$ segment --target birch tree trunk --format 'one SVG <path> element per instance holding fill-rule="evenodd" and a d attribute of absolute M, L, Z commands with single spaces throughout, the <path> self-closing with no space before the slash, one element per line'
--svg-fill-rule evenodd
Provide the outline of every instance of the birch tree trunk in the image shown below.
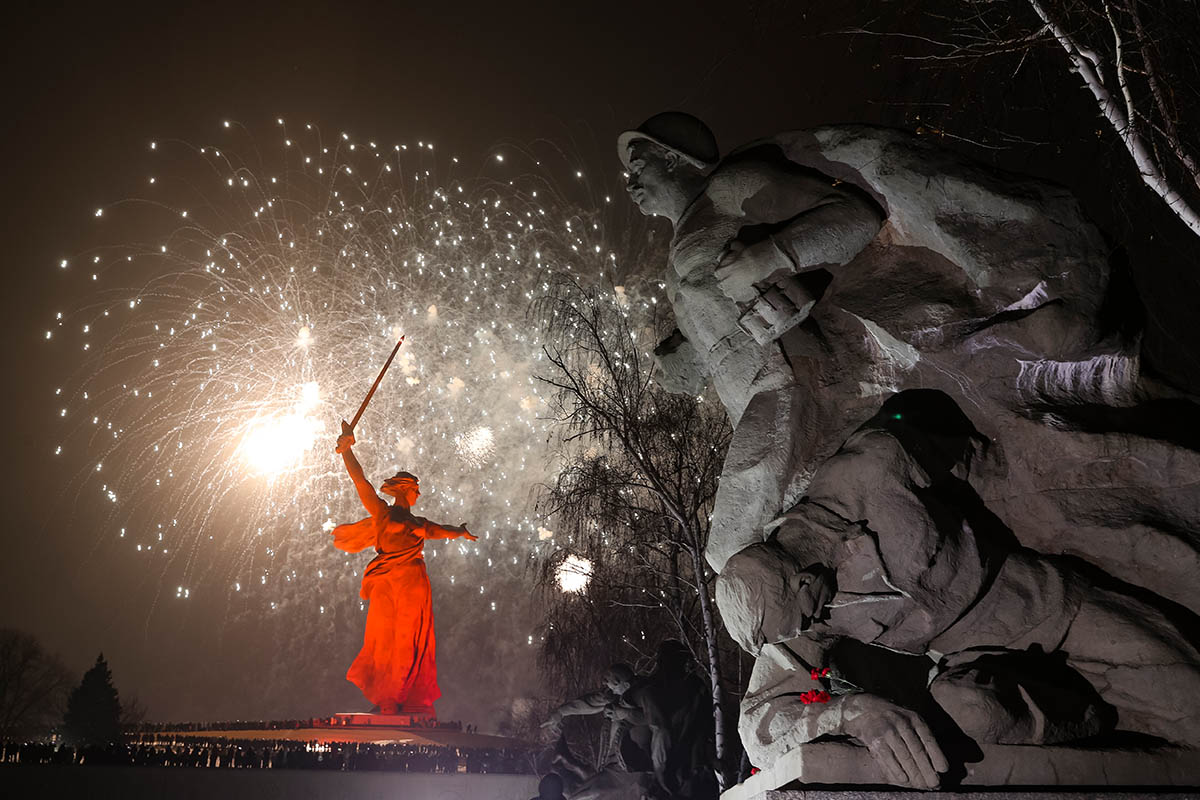
<path fill-rule="evenodd" d="M 717 635 L 716 621 L 704 578 L 705 562 L 701 548 L 692 547 L 691 554 L 699 595 L 701 616 L 709 664 L 708 664 L 711 686 L 714 729 L 714 746 L 717 765 L 717 777 L 720 791 L 724 791 L 729 785 L 725 757 L 727 752 L 723 706 L 721 672 Z"/>
<path fill-rule="evenodd" d="M 1140 131 L 1137 122 L 1137 111 L 1124 74 L 1124 42 L 1106 2 L 1104 6 L 1113 30 L 1115 53 L 1115 79 L 1124 103 L 1118 100 L 1104 78 L 1099 55 L 1076 40 L 1048 10 L 1041 0 L 1028 0 L 1030 5 L 1056 41 L 1061 45 L 1072 65 L 1096 100 L 1101 113 L 1116 133 L 1132 159 L 1144 183 L 1164 200 L 1173 213 L 1196 235 L 1200 237 L 1200 214 L 1174 186 L 1157 161 L 1150 144 Z"/>

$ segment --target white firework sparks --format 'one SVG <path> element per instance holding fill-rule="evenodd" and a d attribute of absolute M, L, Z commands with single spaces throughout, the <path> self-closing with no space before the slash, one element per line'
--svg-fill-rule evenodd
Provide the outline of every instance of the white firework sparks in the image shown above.
<path fill-rule="evenodd" d="M 99 216 L 108 224 L 121 219 L 148 239 L 140 244 L 105 249 L 83 258 L 93 290 L 90 305 L 57 314 L 45 337 L 84 356 L 55 399 L 67 425 L 57 451 L 80 466 L 82 497 L 94 490 L 110 505 L 112 537 L 141 555 L 163 555 L 185 585 L 215 571 L 228 587 L 284 588 L 343 559 L 323 539 L 295 557 L 297 533 L 356 515 L 354 495 L 331 448 L 340 420 L 351 415 L 400 332 L 408 338 L 355 433 L 367 473 L 377 481 L 402 468 L 421 476 L 428 516 L 472 521 L 476 534 L 522 543 L 521 560 L 538 551 L 538 522 L 527 514 L 529 488 L 543 477 L 545 422 L 538 417 L 541 389 L 534 377 L 541 344 L 525 313 L 553 271 L 598 274 L 612 262 L 591 217 L 538 197 L 549 184 L 537 176 L 435 177 L 432 144 L 382 146 L 343 135 L 327 143 L 314 128 L 294 137 L 281 125 L 282 146 L 275 164 L 247 163 L 222 147 L 185 147 L 178 180 L 155 179 L 147 203 L 120 203 Z M 162 159 L 171 148 L 159 142 L 151 157 Z M 167 193 L 174 182 L 184 196 Z"/>
<path fill-rule="evenodd" d="M 487 426 L 477 426 L 468 432 L 457 436 L 455 440 L 457 451 L 465 463 L 478 467 L 485 463 L 490 456 L 495 452 L 495 437 L 491 427 Z"/>
<path fill-rule="evenodd" d="M 333 548 L 327 531 L 364 513 L 333 449 L 340 421 L 351 416 L 401 333 L 407 338 L 356 430 L 356 451 L 374 481 L 404 469 L 421 477 L 420 514 L 451 524 L 467 524 L 481 541 L 431 542 L 425 549 L 440 614 L 439 650 L 462 654 L 461 663 L 508 663 L 510 673 L 531 681 L 534 612 L 528 565 L 561 546 L 532 511 L 533 488 L 549 478 L 544 391 L 535 378 L 542 355 L 538 329 L 526 314 L 555 271 L 594 277 L 614 265 L 595 211 L 579 211 L 552 190 L 555 181 L 513 159 L 461 168 L 423 142 L 386 146 L 341 135 L 330 141 L 308 127 L 294 135 L 281 122 L 278 149 L 249 139 L 206 148 L 159 143 L 147 156 L 156 162 L 146 202 L 124 201 L 103 209 L 94 224 L 119 227 L 114 239 L 142 243 L 101 249 L 54 266 L 73 287 L 85 286 L 88 298 L 55 314 L 43 335 L 68 374 L 53 398 L 63 437 L 51 446 L 74 475 L 62 506 L 73 548 L 117 548 L 142 567 L 161 599 L 206 610 L 205 628 L 257 643 L 238 651 L 241 693 L 226 681 L 215 690 L 249 705 L 237 713 L 307 713 L 315 691 L 335 692 L 357 640 L 364 606 L 358 596 L 363 560 Z M 478 682 L 464 667 L 455 686 L 452 659 L 442 684 L 448 698 L 474 693 Z M 194 682 L 210 677 L 198 652 L 193 662 L 171 664 Z M 237 152 L 255 153 L 254 163 L 238 159 Z"/>
<path fill-rule="evenodd" d="M 571 554 L 566 557 L 558 567 L 556 573 L 556 578 L 561 591 L 565 593 L 581 593 L 585 591 L 591 579 L 593 566 L 590 561 L 577 555 Z"/>

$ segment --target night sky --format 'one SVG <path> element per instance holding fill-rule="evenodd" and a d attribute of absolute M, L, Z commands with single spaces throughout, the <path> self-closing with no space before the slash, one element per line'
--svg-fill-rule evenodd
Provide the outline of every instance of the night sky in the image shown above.
<path fill-rule="evenodd" d="M 928 112 L 978 123 L 1004 114 L 1044 146 L 970 152 L 1065 183 L 1079 192 L 1086 208 L 1139 257 L 1156 263 L 1141 274 L 1160 365 L 1187 380 L 1198 374 L 1184 296 L 1195 296 L 1196 277 L 1177 264 L 1191 254 L 1143 195 L 1132 204 L 1147 206 L 1144 235 L 1138 237 L 1111 198 L 1110 144 L 1098 136 L 1090 99 L 1047 59 L 1034 59 L 1015 80 L 982 84 L 975 73 L 938 74 L 895 60 L 896 40 L 830 34 L 868 20 L 856 10 L 829 12 L 823 3 L 620 2 L 565 4 L 451 2 L 436 3 L 222 3 L 97 6 L 31 2 L 6 19 L 4 84 L 5 244 L 4 374 L 6 379 L 4 551 L 0 559 L 0 625 L 29 630 L 80 674 L 103 649 L 121 692 L 139 696 L 153 720 L 317 716 L 364 705 L 341 675 L 357 649 L 353 631 L 335 640 L 343 650 L 306 645 L 307 612 L 284 610 L 269 619 L 248 620 L 254 609 L 200 596 L 179 603 L 169 568 L 149 567 L 113 540 L 113 522 L 77 481 L 86 461 L 53 455 L 65 431 L 53 393 L 81 363 L 66 341 L 43 339 L 56 311 L 78 308 L 89 301 L 86 267 L 58 270 L 58 261 L 121 238 L 94 216 L 96 208 L 146 193 L 150 140 L 233 147 L 221 123 L 230 119 L 249 131 L 236 142 L 277 149 L 276 119 L 382 142 L 434 142 L 439 151 L 480 166 L 499 152 L 551 143 L 598 187 L 619 185 L 614 136 L 660 110 L 683 109 L 707 120 L 723 149 L 778 131 L 836 122 L 919 124 L 920 102 L 938 102 Z M 536 695 L 531 648 L 501 647 L 497 659 L 478 664 L 480 636 L 524 644 L 532 620 L 503 612 L 477 625 L 483 602 L 444 585 L 443 564 L 430 558 L 441 647 L 442 717 L 493 726 L 519 696 Z M 457 564 L 463 574 L 482 574 L 483 551 Z M 885 3 L 880 28 L 905 10 Z M 1042 112 L 1050 95 L 1059 114 Z M 519 570 L 504 584 L 514 592 Z"/>

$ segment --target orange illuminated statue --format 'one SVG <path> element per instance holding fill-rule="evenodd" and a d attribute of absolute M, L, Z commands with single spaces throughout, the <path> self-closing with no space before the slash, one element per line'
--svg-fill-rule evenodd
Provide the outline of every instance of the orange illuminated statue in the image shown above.
<path fill-rule="evenodd" d="M 418 479 L 405 471 L 385 480 L 379 490 L 395 499 L 390 506 L 374 492 L 351 448 L 356 441 L 350 431 L 338 437 L 336 451 L 341 454 L 361 500 L 370 516 L 358 522 L 337 526 L 333 531 L 335 547 L 353 554 L 373 545 L 378 553 L 365 570 L 360 594 L 369 604 L 363 646 L 346 675 L 383 714 L 407 713 L 433 715 L 433 704 L 440 696 L 436 678 L 434 623 L 430 585 L 422 553 L 425 539 L 476 538 L 465 527 L 443 526 L 413 514 L 411 508 L 419 496 Z"/>

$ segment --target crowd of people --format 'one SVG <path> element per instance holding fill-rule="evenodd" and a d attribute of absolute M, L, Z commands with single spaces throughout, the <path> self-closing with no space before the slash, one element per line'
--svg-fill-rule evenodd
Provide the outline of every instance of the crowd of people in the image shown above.
<path fill-rule="evenodd" d="M 364 770 L 443 774 L 464 773 L 525 774 L 533 773 L 533 761 L 528 751 L 494 748 L 464 748 L 430 745 L 295 741 L 283 739 L 261 740 L 216 740 L 198 737 L 144 737 L 110 745 L 75 747 L 63 744 L 32 742 L 0 742 L 0 764 L 114 765 L 209 768 Z"/>
<path fill-rule="evenodd" d="M 127 731 L 134 734 L 147 734 L 182 731 L 192 732 L 205 731 L 270 730 L 287 730 L 304 728 L 337 726 L 342 724 L 337 717 L 280 720 L 242 720 L 215 722 L 168 722 L 140 723 Z M 470 725 L 464 726 L 460 720 L 440 720 L 428 718 L 414 717 L 406 727 L 428 729 L 462 731 L 473 733 L 478 732 L 477 727 Z"/>

